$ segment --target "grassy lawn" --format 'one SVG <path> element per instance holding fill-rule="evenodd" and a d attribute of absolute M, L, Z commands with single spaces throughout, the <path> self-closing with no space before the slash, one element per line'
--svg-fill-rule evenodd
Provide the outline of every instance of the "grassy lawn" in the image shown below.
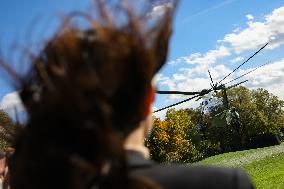
<path fill-rule="evenodd" d="M 257 189 L 262 189 L 273 188 L 277 189 L 284 188 L 284 142 L 280 145 L 263 148 L 248 150 L 228 153 L 215 156 L 208 158 L 197 163 L 198 164 L 205 164 L 221 166 L 235 167 L 239 167 L 245 169 L 252 178 L 255 184 Z"/>

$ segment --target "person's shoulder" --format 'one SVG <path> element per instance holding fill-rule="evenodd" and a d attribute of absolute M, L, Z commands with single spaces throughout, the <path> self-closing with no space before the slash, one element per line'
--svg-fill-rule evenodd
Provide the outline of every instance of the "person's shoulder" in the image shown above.
<path fill-rule="evenodd" d="M 234 188 L 238 189 L 243 188 L 245 189 L 254 188 L 252 183 L 247 175 L 243 170 L 234 168 L 213 167 L 209 166 L 199 166 L 175 165 L 177 164 L 170 165 L 158 164 L 154 164 L 151 166 L 135 170 L 136 174 L 147 176 L 155 181 L 159 183 L 166 188 L 174 188 L 178 189 L 191 187 L 195 189 L 202 188 Z"/>

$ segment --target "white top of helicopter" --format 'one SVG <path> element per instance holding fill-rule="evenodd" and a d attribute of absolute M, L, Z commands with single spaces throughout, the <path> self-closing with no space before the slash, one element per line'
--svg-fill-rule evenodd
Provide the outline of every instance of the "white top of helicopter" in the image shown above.
<path fill-rule="evenodd" d="M 211 111 L 214 107 L 222 104 L 222 99 L 217 97 L 215 97 L 213 96 L 213 92 L 211 92 L 207 94 L 202 97 L 203 101 L 201 103 L 201 113 L 202 115 L 206 114 L 210 114 Z"/>

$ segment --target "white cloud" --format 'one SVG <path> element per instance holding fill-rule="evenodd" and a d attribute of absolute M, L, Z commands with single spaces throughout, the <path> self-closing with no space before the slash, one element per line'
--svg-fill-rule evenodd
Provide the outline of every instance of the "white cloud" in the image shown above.
<path fill-rule="evenodd" d="M 0 103 L 0 109 L 2 109 L 6 112 L 12 117 L 15 118 L 15 114 L 17 110 L 17 114 L 23 112 L 25 110 L 23 105 L 18 94 L 18 92 L 14 91 L 16 92 L 9 93 L 3 97 Z"/>
<path fill-rule="evenodd" d="M 174 60 L 170 60 L 172 61 L 167 62 L 167 64 L 172 65 L 176 64 L 177 62 Z"/>
<path fill-rule="evenodd" d="M 237 33 L 238 32 L 242 30 L 240 29 L 242 28 L 238 27 L 234 29 L 233 32 L 233 33 Z M 222 42 L 224 40 L 218 40 L 218 42 Z"/>
<path fill-rule="evenodd" d="M 268 90 L 270 92 L 284 100 L 284 58 L 280 60 L 267 65 L 250 74 L 248 74 L 245 78 L 249 80 L 247 84 L 248 87 L 253 88 L 264 88 Z M 244 73 L 253 69 L 248 69 L 250 70 L 242 70 L 243 74 Z"/>
<path fill-rule="evenodd" d="M 253 20 L 254 18 L 251 14 L 247 14 L 246 17 L 248 20 Z"/>
<path fill-rule="evenodd" d="M 239 33 L 235 33 L 227 34 L 224 39 L 224 41 L 230 43 L 236 53 L 240 53 L 246 50 L 249 50 L 258 48 L 269 41 L 269 36 L 273 35 L 271 34 L 266 25 L 260 22 L 249 22 L 249 27 L 245 29 Z"/>
<path fill-rule="evenodd" d="M 214 81 L 215 82 L 221 78 L 222 78 L 229 74 L 232 70 L 225 66 L 226 65 L 221 64 L 219 65 L 218 65 L 210 69 L 211 75 Z"/>
<path fill-rule="evenodd" d="M 169 2 L 168 3 L 164 3 L 157 5 L 153 7 L 151 12 L 150 15 L 150 16 L 154 17 L 158 17 L 163 15 L 164 13 L 165 15 L 166 10 L 169 9 L 173 8 L 173 4 Z"/>
<path fill-rule="evenodd" d="M 153 79 L 155 83 L 156 82 L 163 81 L 167 79 L 169 77 L 162 75 L 164 74 L 159 73 L 155 75 Z"/>
<path fill-rule="evenodd" d="M 230 53 L 229 49 L 224 46 L 222 46 L 217 49 L 208 51 L 208 52 L 203 55 L 200 53 L 196 53 L 189 55 L 191 56 L 185 57 L 184 58 L 185 62 L 190 64 L 194 64 L 205 65 L 217 63 L 216 62 L 217 59 L 225 57 L 230 55 Z"/>
<path fill-rule="evenodd" d="M 244 60 L 244 58 L 239 56 L 229 61 L 231 64 L 234 64 L 239 62 L 243 60 Z"/>
<path fill-rule="evenodd" d="M 202 89 L 210 87 L 210 80 L 207 78 L 188 78 L 182 82 L 176 82 L 175 86 L 175 90 L 187 91 L 192 92 L 201 91 Z"/>
<path fill-rule="evenodd" d="M 250 20 L 248 23 L 248 27 L 240 31 L 228 34 L 224 37 L 223 42 L 227 42 L 233 48 L 236 53 L 240 53 L 247 50 L 251 50 L 259 48 L 262 45 L 269 42 L 268 48 L 273 49 L 278 47 L 284 43 L 284 6 L 276 9 L 270 14 L 265 16 L 265 22 L 254 22 Z"/>
<path fill-rule="evenodd" d="M 219 59 L 224 58 L 231 55 L 229 54 L 231 54 L 229 49 L 223 46 L 213 50 L 209 50 L 209 51 L 203 54 L 199 53 L 194 53 L 188 56 L 182 57 L 173 61 L 171 61 L 171 63 L 177 65 L 175 64 L 183 62 L 189 64 L 190 64 L 195 67 L 193 68 L 181 68 L 180 71 L 187 76 L 192 77 L 197 77 L 206 74 L 207 76 L 207 70 L 219 60 Z"/>
<path fill-rule="evenodd" d="M 213 50 L 209 50 L 209 51 L 203 54 L 202 54 L 199 52 L 188 55 L 190 56 L 185 56 L 178 58 L 174 60 L 169 61 L 168 64 L 173 65 L 175 65 L 179 63 L 187 63 L 189 64 L 202 66 L 214 64 L 218 59 L 226 57 L 230 55 L 231 54 L 229 49 L 228 48 L 224 46 L 220 46 L 219 48 Z"/>
<path fill-rule="evenodd" d="M 177 81 L 182 81 L 186 80 L 186 79 L 185 75 L 181 74 L 174 74 L 173 77 L 174 80 Z"/>
<path fill-rule="evenodd" d="M 176 110 L 188 108 L 196 108 L 201 105 L 200 104 L 202 100 L 203 99 L 199 99 L 197 102 L 196 99 L 195 99 L 188 101 L 178 105 L 172 108 L 175 108 Z M 164 119 L 167 111 L 167 109 L 157 112 L 156 112 L 152 114 L 156 117 L 160 117 L 158 118 Z M 152 107 L 152 112 L 156 110 L 158 110 L 158 108 L 156 107 Z M 190 98 L 188 97 L 187 97 L 183 96 L 183 99 Z M 175 102 L 181 101 L 181 99 L 180 99 Z M 164 107 L 159 107 L 162 108 Z"/>
<path fill-rule="evenodd" d="M 224 45 L 214 50 L 210 50 L 203 54 L 199 52 L 191 54 L 188 56 L 182 57 L 175 60 L 170 61 L 169 64 L 175 64 L 183 62 L 194 65 L 210 65 L 216 63 L 217 60 L 225 57 L 230 56 L 232 51 L 236 53 L 241 53 L 247 50 L 254 50 L 259 48 L 266 43 L 269 42 L 269 45 L 265 48 L 273 49 L 280 46 L 280 45 L 284 44 L 284 6 L 274 10 L 272 13 L 265 16 L 265 22 L 253 22 L 254 17 L 251 15 L 246 15 L 249 20 L 248 27 L 242 29 L 239 27 L 232 32 L 224 36 L 223 40 L 218 40 L 218 42 L 223 42 Z M 239 58 L 237 58 L 230 63 L 234 63 L 242 60 Z M 200 71 L 204 71 L 201 66 Z M 205 66 L 202 67 L 206 70 Z"/>
<path fill-rule="evenodd" d="M 159 118 L 164 119 L 165 117 L 166 111 L 168 110 L 164 110 L 157 112 L 153 113 L 154 116 Z M 157 109 L 158 111 L 158 108 L 154 106 L 152 108 L 152 112 L 156 111 Z"/>
<path fill-rule="evenodd" d="M 170 60 L 172 61 L 167 62 L 167 64 L 172 65 L 174 65 L 185 62 L 186 58 L 187 57 L 181 57 L 174 60 Z"/>
<path fill-rule="evenodd" d="M 156 84 L 158 87 L 162 85 L 163 86 L 167 86 L 169 90 L 173 90 L 175 88 L 175 84 L 173 80 L 168 77 L 161 74 L 160 74 L 156 76 L 155 79 Z"/>

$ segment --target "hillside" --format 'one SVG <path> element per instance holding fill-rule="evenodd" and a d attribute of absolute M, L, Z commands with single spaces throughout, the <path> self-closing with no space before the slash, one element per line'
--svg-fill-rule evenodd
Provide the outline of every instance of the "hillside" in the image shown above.
<path fill-rule="evenodd" d="M 206 159 L 196 163 L 198 165 L 203 164 L 221 166 L 235 167 L 239 167 L 245 169 L 252 178 L 255 183 L 257 189 L 278 188 L 284 188 L 284 142 L 280 145 L 256 149 L 247 150 L 243 151 L 233 152 L 217 155 Z"/>

